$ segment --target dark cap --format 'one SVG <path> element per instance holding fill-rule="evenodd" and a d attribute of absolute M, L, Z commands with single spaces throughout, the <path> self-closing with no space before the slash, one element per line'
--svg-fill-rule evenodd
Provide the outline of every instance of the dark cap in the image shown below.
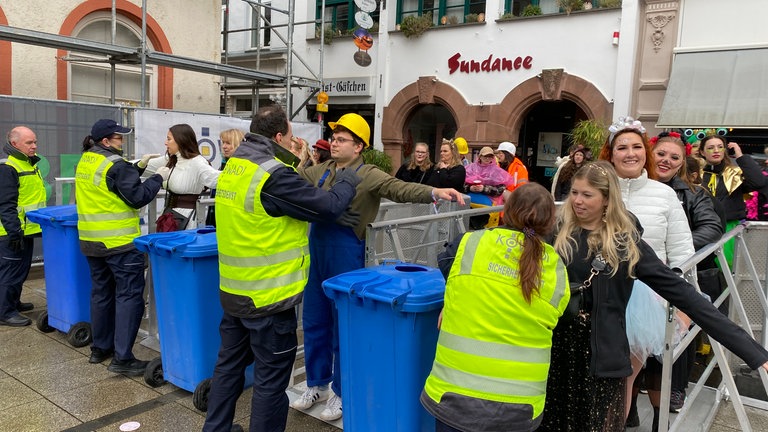
<path fill-rule="evenodd" d="M 315 148 L 324 149 L 322 150 L 330 151 L 330 143 L 327 141 L 323 139 L 319 139 L 313 146 Z"/>
<path fill-rule="evenodd" d="M 91 130 L 91 138 L 96 142 L 115 134 L 125 135 L 132 132 L 131 128 L 123 127 L 113 120 L 109 119 L 99 119 L 93 126 Z"/>

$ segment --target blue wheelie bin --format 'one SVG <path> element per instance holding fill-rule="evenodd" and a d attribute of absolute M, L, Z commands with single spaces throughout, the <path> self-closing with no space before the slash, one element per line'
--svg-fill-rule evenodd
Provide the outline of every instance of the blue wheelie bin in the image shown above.
<path fill-rule="evenodd" d="M 88 346 L 92 339 L 90 320 L 90 305 L 91 283 L 89 266 L 85 257 L 80 251 L 77 223 L 77 210 L 75 205 L 66 205 L 41 208 L 27 213 L 28 218 L 41 226 L 47 302 L 47 311 L 40 314 L 37 321 L 37 328 L 44 332 L 58 330 L 67 334 L 68 343 L 76 347 Z"/>
<path fill-rule="evenodd" d="M 143 377 L 148 385 L 156 387 L 168 382 L 193 393 L 193 404 L 199 410 L 206 411 L 209 390 L 220 343 L 219 326 L 223 313 L 219 298 L 219 277 L 217 243 L 215 229 L 202 229 L 144 235 L 133 240 L 139 250 L 149 254 L 154 291 L 154 306 L 157 316 L 161 356 L 151 361 Z M 246 386 L 253 385 L 252 366 L 246 373 Z"/>
<path fill-rule="evenodd" d="M 396 263 L 353 271 L 326 280 L 323 284 L 325 294 L 335 301 L 338 317 L 343 410 L 343 425 L 345 430 L 374 432 L 379 431 L 393 432 L 434 431 L 435 420 L 420 404 L 419 397 L 433 363 L 438 336 L 437 320 L 443 304 L 445 281 L 439 270 L 414 264 Z"/>

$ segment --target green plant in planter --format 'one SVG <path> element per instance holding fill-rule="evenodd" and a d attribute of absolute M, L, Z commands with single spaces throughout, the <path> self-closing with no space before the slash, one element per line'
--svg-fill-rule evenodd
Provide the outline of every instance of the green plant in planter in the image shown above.
<path fill-rule="evenodd" d="M 392 160 L 390 156 L 383 152 L 372 147 L 369 147 L 362 152 L 363 159 L 365 163 L 375 165 L 383 171 L 387 173 L 392 173 Z"/>
<path fill-rule="evenodd" d="M 419 16 L 411 15 L 404 17 L 400 24 L 400 29 L 406 38 L 418 37 L 425 32 L 425 31 L 433 26 L 432 12 L 427 13 L 427 14 Z"/>
<path fill-rule="evenodd" d="M 334 37 L 335 33 L 331 26 L 325 26 L 323 33 L 323 40 L 326 45 L 331 45 Z M 315 32 L 315 37 L 317 40 L 321 40 L 321 30 L 320 26 L 317 26 Z"/>
<path fill-rule="evenodd" d="M 599 5 L 600 8 L 617 8 L 622 6 L 622 0 L 600 0 Z"/>
<path fill-rule="evenodd" d="M 533 16 L 537 16 L 542 15 L 542 11 L 540 7 L 536 5 L 528 4 L 523 10 L 520 15 L 520 16 L 524 17 Z"/>
<path fill-rule="evenodd" d="M 557 0 L 558 6 L 569 15 L 573 11 L 582 10 L 584 6 L 583 0 Z"/>
<path fill-rule="evenodd" d="M 499 20 L 506 20 L 515 18 L 515 15 L 511 12 L 507 12 L 500 16 Z"/>
<path fill-rule="evenodd" d="M 478 22 L 478 19 L 479 15 L 475 13 L 472 13 L 465 16 L 465 23 Z"/>
<path fill-rule="evenodd" d="M 574 127 L 568 135 L 573 144 L 580 144 L 590 149 L 595 159 L 598 155 L 608 136 L 607 126 L 602 121 L 595 119 L 590 120 L 584 120 L 577 122 Z"/>

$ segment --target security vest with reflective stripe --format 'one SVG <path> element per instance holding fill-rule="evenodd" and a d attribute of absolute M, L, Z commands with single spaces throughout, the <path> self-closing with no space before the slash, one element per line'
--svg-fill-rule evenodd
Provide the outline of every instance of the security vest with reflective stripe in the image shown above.
<path fill-rule="evenodd" d="M 75 179 L 76 202 L 78 215 L 78 232 L 80 241 L 100 242 L 109 250 L 129 244 L 141 234 L 140 229 L 138 211 L 127 204 L 115 193 L 109 190 L 107 184 L 107 174 L 116 162 L 124 159 L 118 155 L 107 156 L 91 151 L 85 151 L 77 165 Z"/>
<path fill-rule="evenodd" d="M 500 228 L 467 234 L 462 238 L 447 281 L 441 328 L 433 367 L 425 385 L 422 402 L 433 415 L 450 425 L 458 427 L 482 424 L 493 430 L 519 430 L 514 424 L 523 428 L 539 422 L 544 406 L 553 330 L 570 299 L 565 266 L 552 247 L 545 244 L 539 292 L 532 295 L 530 304 L 523 298 L 519 277 L 519 263 L 524 237 L 521 232 Z M 467 410 L 467 406 L 483 408 Z M 495 413 L 490 420 L 487 413 Z"/>
<path fill-rule="evenodd" d="M 308 277 L 309 260 L 308 239 L 308 223 L 287 216 L 273 217 L 266 212 L 261 201 L 261 192 L 264 184 L 278 167 L 294 168 L 272 157 L 259 163 L 240 157 L 234 157 L 229 159 L 218 181 L 215 200 L 220 279 L 220 296 L 223 308 L 230 314 L 240 317 L 256 317 L 268 315 L 285 310 L 300 303 Z M 240 155 L 246 155 L 248 149 L 244 148 Z"/>
<path fill-rule="evenodd" d="M 26 219 L 26 213 L 46 206 L 46 192 L 43 180 L 38 168 L 32 165 L 29 161 L 10 155 L 4 163 L 14 168 L 17 172 L 19 176 L 19 191 L 17 209 L 21 227 L 25 235 L 31 235 L 41 232 L 40 226 Z M 5 229 L 0 223 L 0 236 L 8 235 Z"/>

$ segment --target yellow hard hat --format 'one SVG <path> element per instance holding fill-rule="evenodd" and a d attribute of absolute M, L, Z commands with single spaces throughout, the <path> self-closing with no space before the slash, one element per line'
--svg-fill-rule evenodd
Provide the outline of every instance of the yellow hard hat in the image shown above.
<path fill-rule="evenodd" d="M 337 126 L 343 126 L 364 141 L 365 147 L 369 147 L 370 131 L 370 127 L 363 117 L 354 113 L 349 113 L 344 115 L 336 122 L 329 122 L 329 127 L 333 130 L 335 130 Z"/>
<path fill-rule="evenodd" d="M 463 138 L 461 137 L 457 137 L 454 139 L 454 143 L 456 146 L 459 154 L 463 155 L 468 154 L 469 150 L 468 149 L 468 145 L 467 141 Z"/>

